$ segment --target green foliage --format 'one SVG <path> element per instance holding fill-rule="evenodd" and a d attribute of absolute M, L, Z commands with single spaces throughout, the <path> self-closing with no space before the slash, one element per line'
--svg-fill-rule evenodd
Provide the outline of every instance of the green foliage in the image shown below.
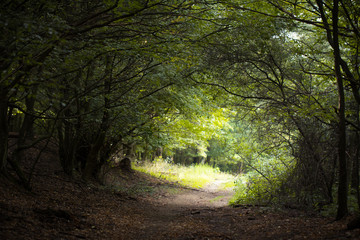
<path fill-rule="evenodd" d="M 278 204 L 288 197 L 289 189 L 284 189 L 284 183 L 288 177 L 289 174 L 292 170 L 292 159 L 288 156 L 285 155 L 280 157 L 267 155 L 267 156 L 260 157 L 251 163 L 251 170 L 244 174 L 241 174 L 236 181 L 235 194 L 230 203 L 234 205 L 241 204 L 251 204 L 258 205 L 274 203 Z"/>
<path fill-rule="evenodd" d="M 135 169 L 144 172 L 149 173 L 154 176 L 162 178 L 173 182 L 177 182 L 185 186 L 188 186 L 196 188 L 202 188 L 207 184 L 212 182 L 216 179 L 221 179 L 226 180 L 229 182 L 233 182 L 233 178 L 232 175 L 221 173 L 218 169 L 204 164 L 200 164 L 192 165 L 187 167 L 170 163 L 161 158 L 157 158 L 153 163 L 147 162 L 142 164 L 138 166 L 134 166 Z M 226 187 L 231 187 L 231 184 L 227 184 Z"/>

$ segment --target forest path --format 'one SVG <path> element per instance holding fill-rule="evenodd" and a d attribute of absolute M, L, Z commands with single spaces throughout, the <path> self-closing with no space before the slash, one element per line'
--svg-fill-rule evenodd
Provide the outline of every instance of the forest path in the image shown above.
<path fill-rule="evenodd" d="M 219 233 L 220 227 L 224 228 L 224 221 L 230 221 L 231 215 L 224 219 L 224 209 L 233 209 L 228 207 L 228 203 L 235 192 L 231 189 L 224 189 L 222 185 L 228 181 L 220 179 L 207 184 L 203 189 L 183 189 L 178 192 L 170 194 L 166 194 L 158 198 L 152 200 L 143 212 L 143 217 L 142 228 L 138 230 L 134 236 L 128 236 L 134 239 L 232 239 L 225 234 Z"/>
<path fill-rule="evenodd" d="M 33 195 L 11 183 L 0 180 L 0 239 L 12 240 L 25 239 L 37 240 L 56 239 L 76 240 L 80 239 L 151 240 L 230 240 L 303 239 L 360 239 L 360 230 L 346 231 L 346 221 L 335 222 L 331 219 L 322 217 L 315 213 L 306 212 L 294 209 L 276 209 L 268 207 L 250 206 L 242 206 L 235 208 L 227 206 L 227 202 L 234 192 L 222 189 L 223 182 L 217 180 L 201 189 L 190 189 L 137 172 L 120 176 L 112 183 L 119 181 L 118 186 L 100 186 L 88 184 L 72 179 L 57 170 L 58 174 L 53 174 L 51 168 L 40 168 L 50 170 L 34 176 Z"/>
<path fill-rule="evenodd" d="M 342 230 L 344 226 L 337 223 L 330 223 L 329 219 L 324 218 L 316 215 L 309 215 L 301 211 L 292 209 L 288 209 L 282 212 L 266 207 L 260 207 L 242 206 L 238 208 L 233 208 L 228 206 L 228 202 L 234 193 L 232 190 L 220 189 L 224 182 L 218 180 L 198 190 L 194 189 L 185 189 L 175 194 L 166 195 L 152 200 L 142 207 L 138 213 L 141 218 L 138 222 L 138 225 L 132 225 L 136 228 L 129 231 L 125 239 L 150 239 L 163 240 L 167 239 L 182 240 L 199 239 L 203 240 L 228 239 L 249 239 L 253 240 L 274 239 L 358 239 L 360 238 L 353 238 L 353 235 Z"/>
<path fill-rule="evenodd" d="M 223 207 L 227 207 L 230 200 L 234 193 L 233 189 L 224 189 L 223 184 L 227 182 L 226 180 L 215 180 L 215 181 L 207 184 L 204 188 L 200 189 L 191 189 L 187 191 L 184 191 L 179 194 L 174 195 L 159 201 L 160 204 L 165 205 L 171 208 L 171 207 L 178 208 L 186 210 L 187 209 L 217 208 Z"/>

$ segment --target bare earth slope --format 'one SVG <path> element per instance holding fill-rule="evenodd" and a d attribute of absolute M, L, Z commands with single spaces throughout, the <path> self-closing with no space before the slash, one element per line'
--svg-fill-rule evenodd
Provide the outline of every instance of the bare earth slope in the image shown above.
<path fill-rule="evenodd" d="M 137 172 L 131 173 L 122 173 L 118 170 L 113 170 L 111 181 L 113 188 L 92 184 L 86 184 L 79 180 L 70 179 L 62 173 L 53 158 L 40 162 L 33 180 L 33 192 L 29 193 L 4 179 L 0 180 L 0 239 L 132 239 L 175 239 L 179 240 L 192 239 L 324 239 L 360 239 L 360 230 L 346 231 L 346 221 L 334 222 L 330 219 L 292 209 L 284 211 L 274 211 L 268 208 L 244 206 L 237 208 L 227 207 L 227 200 L 231 197 L 232 191 L 219 190 L 220 182 L 215 182 L 200 190 L 184 188 Z"/>

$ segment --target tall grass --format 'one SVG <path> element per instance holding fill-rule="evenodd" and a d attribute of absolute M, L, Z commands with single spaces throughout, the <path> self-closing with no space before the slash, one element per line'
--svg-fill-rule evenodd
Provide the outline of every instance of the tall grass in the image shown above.
<path fill-rule="evenodd" d="M 166 162 L 166 161 L 160 158 L 152 162 L 146 162 L 139 165 L 134 166 L 133 168 L 138 171 L 144 172 L 152 175 L 156 177 L 162 178 L 173 182 L 177 182 L 182 185 L 191 187 L 196 188 L 203 188 L 207 184 L 215 181 L 216 180 L 227 180 L 229 181 L 223 185 L 229 187 L 233 182 L 233 177 L 232 175 L 220 172 L 218 168 L 214 168 L 208 165 L 204 164 L 197 164 L 189 166 L 184 166 Z"/>

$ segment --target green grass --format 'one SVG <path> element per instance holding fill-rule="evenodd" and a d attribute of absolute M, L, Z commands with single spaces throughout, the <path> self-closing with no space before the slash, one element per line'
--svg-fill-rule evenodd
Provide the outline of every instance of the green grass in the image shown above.
<path fill-rule="evenodd" d="M 210 202 L 215 202 L 220 200 L 226 196 L 217 196 L 219 197 L 215 197 L 215 198 L 210 200 Z"/>
<path fill-rule="evenodd" d="M 224 184 L 223 188 L 233 187 L 233 176 L 229 174 L 220 172 L 219 169 L 210 166 L 205 164 L 199 164 L 188 166 L 184 166 L 172 164 L 160 159 L 153 162 L 146 162 L 140 165 L 132 167 L 136 170 L 149 174 L 156 177 L 165 179 L 172 182 L 177 182 L 182 185 L 195 188 L 203 188 L 207 184 L 215 181 L 220 179 L 229 181 Z"/>
<path fill-rule="evenodd" d="M 234 176 L 231 175 L 231 179 L 230 177 L 229 180 L 223 184 L 222 183 L 221 189 L 225 190 L 228 189 L 233 189 L 235 187 Z"/>

